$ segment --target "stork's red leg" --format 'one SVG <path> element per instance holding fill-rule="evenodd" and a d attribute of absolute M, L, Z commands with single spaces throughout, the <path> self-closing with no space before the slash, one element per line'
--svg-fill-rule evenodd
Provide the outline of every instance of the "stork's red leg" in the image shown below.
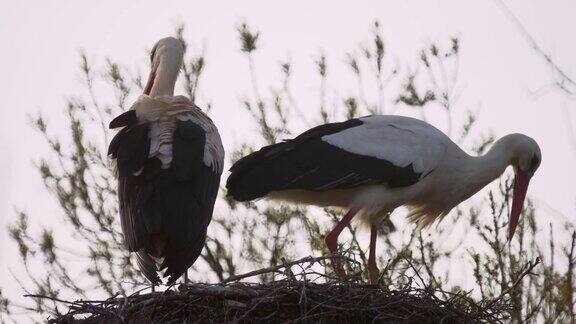
<path fill-rule="evenodd" d="M 344 216 L 341 220 L 325 238 L 325 242 L 330 252 L 334 255 L 338 254 L 337 243 L 338 238 L 340 234 L 343 230 L 351 221 L 353 217 L 357 214 L 358 210 L 354 209 L 350 209 Z M 332 258 L 332 264 L 337 274 L 342 278 L 346 278 L 346 273 L 340 259 L 338 258 Z"/>
<path fill-rule="evenodd" d="M 375 223 L 371 225 L 370 245 L 369 250 L 368 267 L 370 283 L 373 284 L 377 284 L 379 277 L 379 270 L 376 264 L 376 254 L 377 232 L 377 226 Z"/>

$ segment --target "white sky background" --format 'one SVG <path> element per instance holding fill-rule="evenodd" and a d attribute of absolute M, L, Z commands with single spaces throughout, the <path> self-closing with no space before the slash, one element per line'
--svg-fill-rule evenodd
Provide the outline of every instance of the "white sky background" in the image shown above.
<path fill-rule="evenodd" d="M 250 91 L 246 59 L 240 52 L 236 26 L 244 20 L 262 33 L 256 61 L 260 85 L 278 84 L 280 77 L 278 63 L 289 57 L 293 63 L 294 77 L 292 85 L 301 109 L 317 109 L 319 81 L 313 62 L 322 50 L 327 54 L 330 74 L 329 87 L 343 91 L 340 95 L 354 94 L 356 85 L 337 75 L 350 75 L 344 63 L 345 54 L 370 38 L 370 29 L 375 18 L 380 21 L 385 37 L 385 45 L 402 64 L 415 63 L 419 49 L 432 41 L 446 44 L 450 36 L 458 36 L 461 42 L 459 82 L 464 90 L 458 106 L 461 116 L 468 107 L 479 112 L 480 128 L 493 130 L 498 137 L 511 132 L 522 132 L 536 139 L 543 151 L 543 163 L 531 185 L 529 194 L 536 198 L 540 217 L 574 219 L 575 211 L 576 153 L 569 145 L 569 124 L 576 126 L 576 103 L 555 91 L 536 97 L 532 93 L 551 83 L 551 75 L 545 64 L 530 48 L 526 41 L 493 1 L 421 1 L 209 1 L 200 5 L 190 1 L 57 1 L 5 1 L 0 4 L 0 84 L 2 125 L 0 131 L 0 287 L 15 288 L 7 268 L 17 261 L 17 251 L 5 233 L 6 223 L 15 217 L 15 207 L 29 212 L 33 222 L 41 222 L 58 226 L 55 203 L 45 190 L 32 161 L 48 152 L 42 139 L 29 126 L 27 115 L 41 110 L 54 130 L 63 125 L 62 116 L 66 97 L 80 94 L 79 50 L 84 49 L 97 67 L 102 67 L 105 57 L 110 57 L 130 68 L 147 69 L 147 50 L 160 38 L 172 34 L 177 23 L 184 22 L 187 28 L 186 36 L 199 48 L 206 48 L 207 66 L 201 88 L 201 98 L 209 99 L 214 105 L 212 116 L 221 131 L 225 146 L 229 151 L 254 128 L 240 106 L 242 96 Z M 576 1 L 536 1 L 516 0 L 506 2 L 540 43 L 572 75 L 576 75 L 576 46 L 574 40 Z M 553 206 L 563 217 L 546 206 Z M 269 89 L 262 86 L 262 94 Z"/>

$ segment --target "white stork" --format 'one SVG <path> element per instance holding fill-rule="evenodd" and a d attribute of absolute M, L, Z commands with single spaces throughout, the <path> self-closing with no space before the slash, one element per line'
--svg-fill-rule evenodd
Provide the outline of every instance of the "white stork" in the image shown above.
<path fill-rule="evenodd" d="M 290 140 L 265 147 L 241 159 L 233 165 L 227 183 L 228 195 L 242 202 L 263 197 L 271 199 L 320 206 L 344 207 L 348 211 L 337 225 L 325 238 L 325 243 L 332 254 L 337 254 L 337 237 L 356 215 L 361 215 L 364 222 L 371 225 L 370 248 L 368 266 L 370 281 L 375 282 L 378 277 L 375 254 L 376 250 L 377 224 L 397 207 L 405 206 L 409 208 L 409 219 L 423 227 L 443 218 L 454 207 L 500 176 L 508 166 L 513 165 L 516 174 L 512 209 L 509 220 L 509 239 L 513 235 L 521 212 L 529 181 L 541 163 L 541 154 L 538 144 L 531 138 L 521 134 L 512 134 L 499 139 L 485 155 L 476 157 L 468 155 L 443 133 L 428 123 L 408 117 L 388 115 L 384 116 L 370 116 L 317 126 Z M 336 258 L 332 263 L 340 276 L 346 275 L 342 266 Z"/>
<path fill-rule="evenodd" d="M 110 144 L 109 153 L 118 181 L 119 212 L 126 245 L 130 252 L 136 252 L 138 266 L 147 279 L 154 285 L 162 283 L 157 273 L 163 269 L 169 285 L 182 275 L 187 279 L 187 270 L 199 256 L 205 243 L 207 228 L 211 220 L 223 165 L 224 152 L 218 131 L 208 116 L 185 96 L 174 96 L 175 83 L 182 65 L 184 47 L 179 40 L 169 37 L 158 41 L 151 53 L 151 72 L 143 93 L 129 110 L 111 121 L 110 128 L 121 128 Z"/>

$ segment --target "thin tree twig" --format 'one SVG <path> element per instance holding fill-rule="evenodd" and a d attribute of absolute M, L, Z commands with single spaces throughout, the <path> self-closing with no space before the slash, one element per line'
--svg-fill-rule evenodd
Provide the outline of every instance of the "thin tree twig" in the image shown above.
<path fill-rule="evenodd" d="M 537 265 L 541 263 L 541 261 L 540 257 L 537 257 L 535 261 L 528 264 L 527 268 L 521 273 L 511 286 L 502 291 L 502 293 L 491 301 L 485 306 L 485 308 L 489 308 L 496 304 L 498 302 L 518 286 L 526 275 L 531 274 L 532 271 Z"/>
<path fill-rule="evenodd" d="M 334 258 L 334 257 L 343 259 L 350 262 L 358 262 L 347 257 L 339 255 L 333 256 L 326 256 L 316 257 L 308 256 L 295 261 L 289 262 L 257 270 L 249 272 L 244 274 L 232 276 L 220 282 L 222 283 L 226 283 L 243 279 L 259 275 L 278 271 L 280 269 L 303 263 L 313 263 Z"/>

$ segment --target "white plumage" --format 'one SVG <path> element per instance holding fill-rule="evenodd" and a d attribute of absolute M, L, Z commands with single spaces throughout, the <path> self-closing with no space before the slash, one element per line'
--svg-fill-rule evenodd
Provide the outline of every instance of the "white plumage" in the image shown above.
<path fill-rule="evenodd" d="M 206 143 L 204 147 L 204 163 L 215 171 L 221 173 L 223 168 L 223 159 L 224 151 L 218 131 L 214 125 L 199 108 L 184 96 L 159 96 L 153 97 L 146 95 L 141 95 L 131 108 L 131 110 L 135 110 L 137 116 L 141 121 L 150 123 L 150 148 L 149 157 L 158 157 L 162 162 L 162 168 L 169 168 L 172 157 L 172 146 L 174 131 L 177 126 L 177 121 L 191 121 L 202 127 L 206 134 Z"/>
<path fill-rule="evenodd" d="M 496 142 L 487 154 L 477 157 L 468 155 L 438 129 L 427 123 L 413 118 L 389 115 L 364 117 L 343 122 L 323 125 L 311 129 L 291 140 L 265 147 L 239 160 L 232 168 L 227 184 L 228 194 L 240 201 L 251 200 L 261 197 L 304 204 L 341 207 L 349 210 L 342 220 L 326 238 L 326 244 L 333 253 L 337 252 L 337 237 L 355 215 L 360 215 L 371 227 L 371 240 L 369 266 L 371 281 L 377 280 L 378 274 L 374 254 L 377 223 L 396 208 L 402 206 L 408 207 L 410 220 L 424 227 L 448 214 L 452 208 L 471 196 L 503 173 L 509 165 L 515 166 L 516 178 L 514 201 L 510 218 L 509 237 L 513 234 L 522 206 L 529 180 L 540 165 L 541 157 L 540 149 L 534 140 L 522 134 L 507 135 Z M 335 261 L 337 270 L 343 275 L 342 267 Z"/>
<path fill-rule="evenodd" d="M 157 273 L 162 271 L 170 284 L 182 275 L 186 276 L 187 270 L 201 254 L 207 235 L 207 228 L 211 220 L 223 166 L 224 152 L 217 129 L 208 116 L 185 96 L 174 96 L 175 83 L 182 65 L 184 46 L 179 40 L 169 37 L 160 40 L 154 47 L 151 54 L 151 71 L 143 93 L 128 111 L 115 118 L 110 124 L 110 128 L 120 129 L 110 144 L 109 153 L 117 177 L 120 219 L 127 248 L 136 254 L 136 260 L 143 275 L 155 285 L 162 282 Z"/>
<path fill-rule="evenodd" d="M 359 118 L 363 125 L 347 129 L 334 134 L 323 136 L 322 140 L 330 144 L 352 153 L 373 157 L 388 161 L 397 166 L 404 167 L 412 164 L 415 172 L 426 174 L 436 167 L 448 148 L 460 150 L 444 133 L 427 123 L 413 118 L 391 115 L 384 116 L 372 116 Z"/>

